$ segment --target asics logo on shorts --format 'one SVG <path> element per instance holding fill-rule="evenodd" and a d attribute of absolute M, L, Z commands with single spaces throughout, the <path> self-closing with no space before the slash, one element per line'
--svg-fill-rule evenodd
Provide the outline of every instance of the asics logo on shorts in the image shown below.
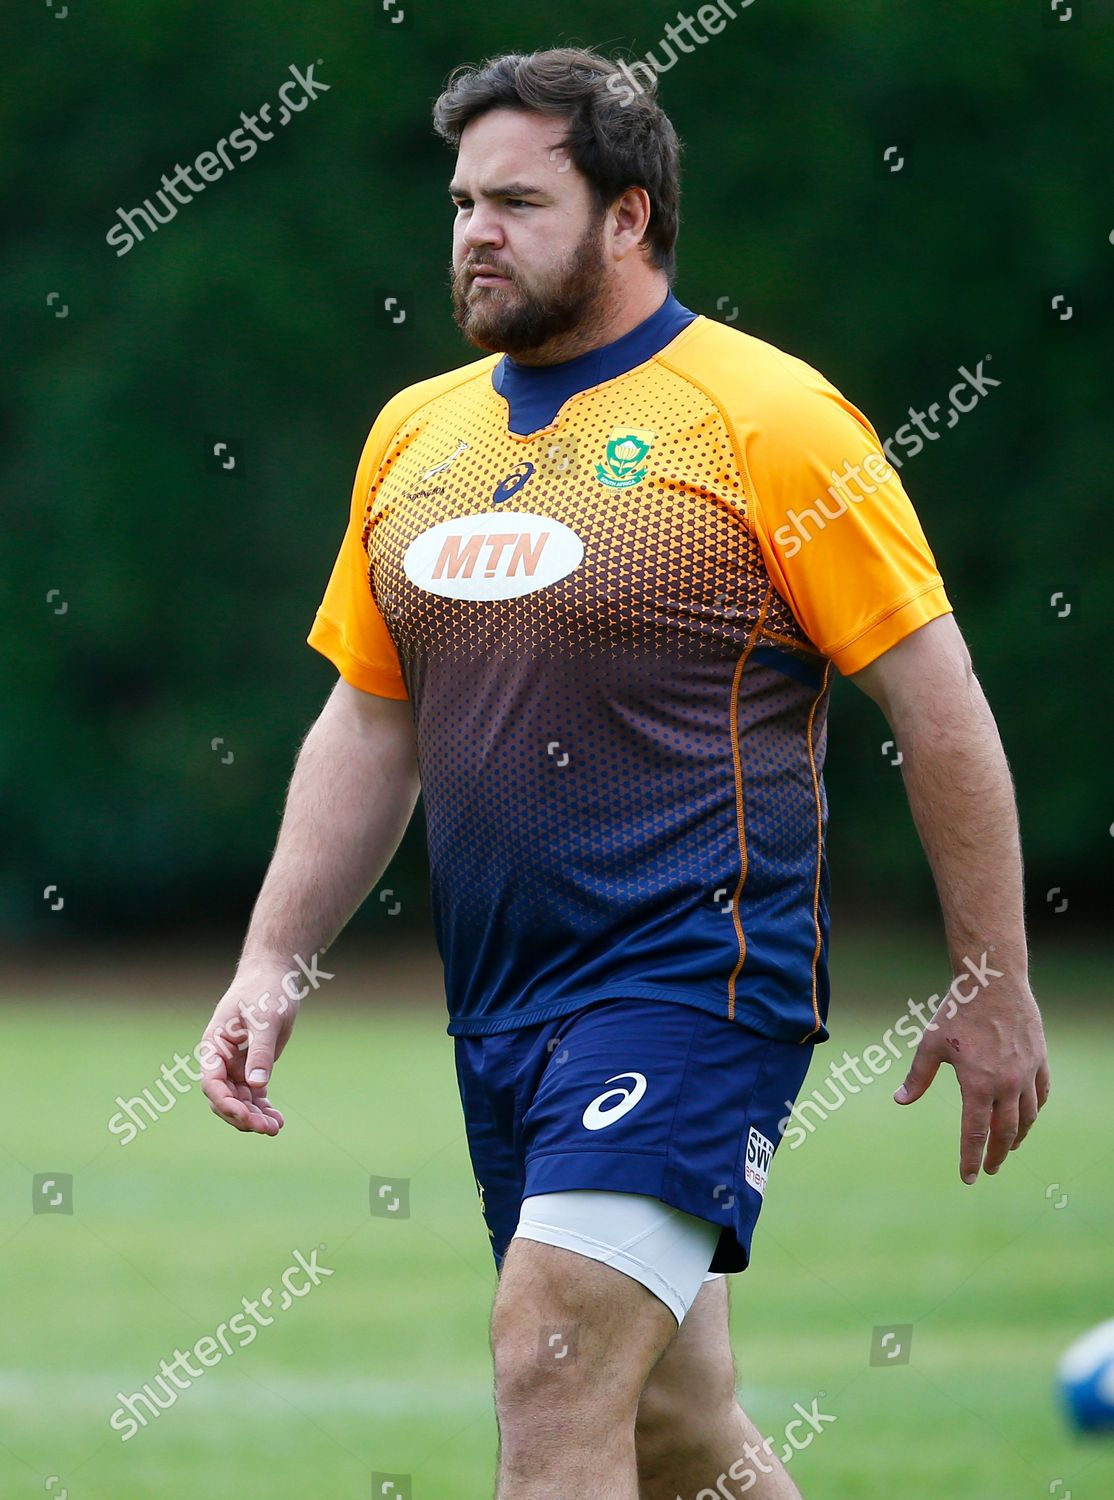
<path fill-rule="evenodd" d="M 606 1083 L 616 1083 L 624 1078 L 634 1080 L 633 1087 L 608 1089 L 590 1102 L 582 1114 L 582 1125 L 589 1130 L 598 1130 L 604 1128 L 628 1113 L 641 1100 L 647 1089 L 647 1078 L 642 1074 L 635 1071 L 612 1076 Z M 620 1101 L 605 1108 L 608 1100 Z"/>

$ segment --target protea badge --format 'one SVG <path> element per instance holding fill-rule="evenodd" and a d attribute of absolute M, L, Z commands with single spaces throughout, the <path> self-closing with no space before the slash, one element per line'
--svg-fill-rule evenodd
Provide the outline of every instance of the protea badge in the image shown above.
<path fill-rule="evenodd" d="M 647 469 L 643 466 L 656 433 L 626 428 L 618 428 L 613 430 L 607 444 L 605 462 L 596 466 L 596 475 L 599 481 L 611 488 L 620 489 L 631 487 L 637 484 L 645 477 Z"/>

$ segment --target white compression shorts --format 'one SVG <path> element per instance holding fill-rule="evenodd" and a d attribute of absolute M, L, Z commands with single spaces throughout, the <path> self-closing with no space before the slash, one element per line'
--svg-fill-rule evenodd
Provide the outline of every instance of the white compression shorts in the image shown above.
<path fill-rule="evenodd" d="M 567 1190 L 526 1197 L 514 1236 L 560 1247 L 609 1265 L 641 1283 L 670 1308 L 680 1325 L 704 1283 L 722 1275 L 708 1270 L 721 1231 L 719 1226 L 669 1206 L 654 1197 L 606 1190 Z"/>

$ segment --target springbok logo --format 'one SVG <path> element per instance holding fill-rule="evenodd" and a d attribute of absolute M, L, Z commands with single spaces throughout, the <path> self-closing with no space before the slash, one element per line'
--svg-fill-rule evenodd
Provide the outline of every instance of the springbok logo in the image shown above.
<path fill-rule="evenodd" d="M 497 600 L 523 596 L 558 582 L 580 566 L 585 548 L 577 533 L 553 518 L 529 513 L 502 510 L 448 520 L 431 527 L 410 542 L 403 559 L 403 570 L 409 581 L 422 590 L 452 599 Z"/>
<path fill-rule="evenodd" d="M 613 489 L 625 489 L 638 484 L 646 475 L 646 468 L 642 466 L 657 435 L 653 432 L 627 428 L 614 428 L 607 442 L 605 462 L 596 466 L 596 477 L 602 483 Z"/>
<path fill-rule="evenodd" d="M 460 455 L 469 448 L 469 444 L 463 440 L 459 440 L 457 449 L 450 456 L 440 463 L 423 471 L 420 478 L 424 481 L 439 474 L 451 466 Z"/>

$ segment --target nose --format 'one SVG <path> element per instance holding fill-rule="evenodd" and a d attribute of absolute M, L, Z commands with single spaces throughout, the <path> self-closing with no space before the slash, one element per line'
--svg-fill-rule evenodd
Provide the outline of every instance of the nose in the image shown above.
<path fill-rule="evenodd" d="M 483 246 L 502 246 L 504 239 L 502 228 L 496 208 L 492 205 L 480 202 L 474 205 L 463 230 L 463 242 L 470 250 Z"/>

